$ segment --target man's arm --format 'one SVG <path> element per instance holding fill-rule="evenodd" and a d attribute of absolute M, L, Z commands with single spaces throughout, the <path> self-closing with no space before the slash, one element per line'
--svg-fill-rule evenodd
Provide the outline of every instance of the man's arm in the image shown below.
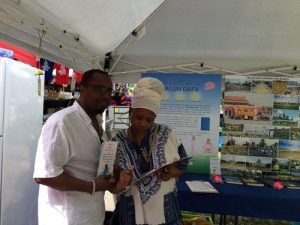
<path fill-rule="evenodd" d="M 35 182 L 39 184 L 45 185 L 61 191 L 77 191 L 91 193 L 93 192 L 93 182 L 91 181 L 87 181 L 76 178 L 72 176 L 65 172 L 63 172 L 63 173 L 56 177 L 50 178 L 35 178 Z M 95 180 L 95 191 L 103 191 L 107 190 L 112 187 L 116 183 L 114 178 L 113 177 L 97 176 Z"/>

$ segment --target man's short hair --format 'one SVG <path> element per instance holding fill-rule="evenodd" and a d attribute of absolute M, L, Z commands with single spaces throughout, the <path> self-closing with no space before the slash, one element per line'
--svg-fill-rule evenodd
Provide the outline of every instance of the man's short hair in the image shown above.
<path fill-rule="evenodd" d="M 90 80 L 94 77 L 94 74 L 100 74 L 104 76 L 108 76 L 108 73 L 99 69 L 93 69 L 89 70 L 85 72 L 84 73 L 82 77 L 80 85 L 81 84 L 82 86 L 86 86 L 88 85 Z"/>

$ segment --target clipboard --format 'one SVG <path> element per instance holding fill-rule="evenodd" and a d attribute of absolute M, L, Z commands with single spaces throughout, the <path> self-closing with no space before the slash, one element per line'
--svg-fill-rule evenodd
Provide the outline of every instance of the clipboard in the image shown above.
<path fill-rule="evenodd" d="M 192 156 L 187 156 L 189 157 L 184 157 L 178 160 L 176 160 L 172 162 L 165 164 L 159 167 L 160 168 L 153 169 L 144 174 L 140 177 L 137 179 L 133 181 L 132 182 L 130 186 L 129 187 L 138 182 L 144 178 L 148 176 L 153 176 L 155 172 L 156 172 L 162 169 L 167 166 L 171 165 L 172 164 L 177 164 L 183 161 L 188 160 L 192 158 Z"/>

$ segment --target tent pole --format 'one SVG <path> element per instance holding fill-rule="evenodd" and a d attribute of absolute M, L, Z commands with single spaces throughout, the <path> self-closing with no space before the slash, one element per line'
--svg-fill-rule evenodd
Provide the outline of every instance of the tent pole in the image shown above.
<path fill-rule="evenodd" d="M 112 74 L 111 73 L 119 61 L 123 54 L 125 50 L 129 45 L 132 41 L 134 37 L 132 34 L 129 39 L 126 43 L 122 48 L 117 58 L 112 66 L 109 70 L 108 74 Z"/>

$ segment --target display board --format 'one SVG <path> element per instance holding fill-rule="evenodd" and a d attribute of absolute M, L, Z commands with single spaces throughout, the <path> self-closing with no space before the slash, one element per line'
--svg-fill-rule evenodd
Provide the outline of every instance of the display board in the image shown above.
<path fill-rule="evenodd" d="M 218 152 L 220 111 L 221 85 L 222 78 L 220 74 L 200 74 L 158 73 L 146 73 L 141 75 L 144 77 L 153 77 L 163 81 L 165 88 L 165 94 L 162 101 L 159 113 L 156 119 L 156 122 L 166 124 L 172 129 L 182 142 L 188 154 L 194 156 L 190 161 L 189 169 L 193 172 L 209 172 L 209 161 L 211 156 L 216 156 Z"/>
<path fill-rule="evenodd" d="M 299 117 L 300 89 L 300 79 L 275 79 L 262 77 L 258 79 L 256 78 L 235 77 L 225 79 L 225 89 L 223 97 L 224 124 L 222 134 L 222 168 L 246 170 L 272 171 L 288 175 L 300 175 L 300 121 Z"/>

